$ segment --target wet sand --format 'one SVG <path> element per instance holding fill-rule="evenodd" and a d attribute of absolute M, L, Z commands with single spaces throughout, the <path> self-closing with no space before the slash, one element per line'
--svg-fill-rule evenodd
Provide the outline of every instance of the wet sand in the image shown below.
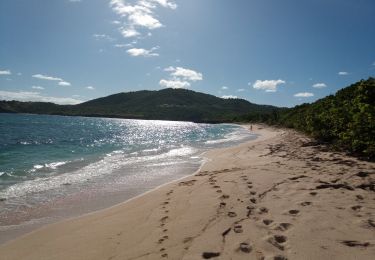
<path fill-rule="evenodd" d="M 375 252 L 375 164 L 358 160 L 339 153 L 330 152 L 302 135 L 290 130 L 279 130 L 255 125 L 254 132 L 262 135 L 257 140 L 248 142 L 235 147 L 209 151 L 205 156 L 210 160 L 194 175 L 166 185 L 119 205 L 80 217 L 44 227 L 1 246 L 0 251 L 1 259 L 256 259 L 373 259 Z"/>

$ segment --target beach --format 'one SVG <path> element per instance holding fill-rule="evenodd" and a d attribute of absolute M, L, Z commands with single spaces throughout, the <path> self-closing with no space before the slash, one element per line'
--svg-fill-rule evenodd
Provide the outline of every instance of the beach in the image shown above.
<path fill-rule="evenodd" d="M 323 146 L 292 130 L 276 129 L 260 125 L 253 125 L 253 132 L 260 135 L 257 139 L 233 147 L 211 150 L 204 155 L 207 159 L 203 166 L 191 176 L 161 186 L 142 195 L 107 209 L 46 226 L 0 246 L 0 259 L 194 259 L 373 259 L 375 252 L 375 164 L 359 160 L 337 152 L 330 152 Z"/>

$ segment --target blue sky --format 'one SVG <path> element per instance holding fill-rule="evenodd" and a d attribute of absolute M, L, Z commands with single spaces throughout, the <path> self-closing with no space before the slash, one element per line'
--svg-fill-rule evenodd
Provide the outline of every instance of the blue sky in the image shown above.
<path fill-rule="evenodd" d="M 63 104 L 75 103 L 115 93 L 142 90 L 157 90 L 168 87 L 182 87 L 223 97 L 240 97 L 255 103 L 290 107 L 301 103 L 313 101 L 335 92 L 339 89 L 357 81 L 375 75 L 375 0 L 180 0 L 0 0 L 0 99 L 11 99 L 37 101 L 50 101 Z"/>

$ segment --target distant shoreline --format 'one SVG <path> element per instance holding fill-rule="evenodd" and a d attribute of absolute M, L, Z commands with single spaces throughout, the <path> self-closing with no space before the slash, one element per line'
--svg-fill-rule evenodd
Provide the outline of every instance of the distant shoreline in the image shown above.
<path fill-rule="evenodd" d="M 89 115 L 78 115 L 62 114 L 58 114 L 36 113 L 14 112 L 1 112 L 0 110 L 0 114 L 15 114 L 28 115 L 55 116 L 70 117 L 74 117 L 95 118 L 102 118 L 117 119 L 132 120 L 136 120 L 157 121 L 165 121 L 186 122 L 198 123 L 207 124 L 239 124 L 237 125 L 247 124 L 246 122 L 242 122 L 222 121 L 197 121 L 181 120 L 159 119 L 148 118 L 130 117 L 125 117 L 113 115 L 108 116 L 106 115 L 95 114 Z"/>

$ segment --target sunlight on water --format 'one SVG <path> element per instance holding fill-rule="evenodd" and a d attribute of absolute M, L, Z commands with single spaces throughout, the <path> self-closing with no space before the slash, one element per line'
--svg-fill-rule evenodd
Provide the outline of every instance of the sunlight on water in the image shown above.
<path fill-rule="evenodd" d="M 21 205 L 32 206 L 82 191 L 99 192 L 103 190 L 124 190 L 157 180 L 176 178 L 180 176 L 178 172 L 191 171 L 199 166 L 202 161 L 200 154 L 210 148 L 227 146 L 255 138 L 247 130 L 239 126 L 227 124 L 214 125 L 185 122 L 132 120 L 99 118 L 66 117 L 54 116 L 0 114 L 0 197 L 7 210 L 11 210 Z"/>

